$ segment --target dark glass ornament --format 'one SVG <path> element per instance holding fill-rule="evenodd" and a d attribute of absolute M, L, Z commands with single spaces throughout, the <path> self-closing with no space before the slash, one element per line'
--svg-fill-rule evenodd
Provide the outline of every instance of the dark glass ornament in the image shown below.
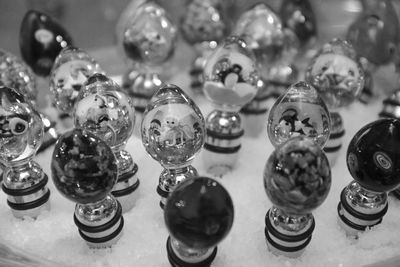
<path fill-rule="evenodd" d="M 227 235 L 233 224 L 234 212 L 232 200 L 225 188 L 220 185 L 216 180 L 205 177 L 199 177 L 186 180 L 177 187 L 169 197 L 166 205 L 164 209 L 164 218 L 171 235 L 178 240 L 189 247 L 198 249 L 203 248 L 209 248 L 216 245 Z"/>
<path fill-rule="evenodd" d="M 328 160 L 320 146 L 310 139 L 304 136 L 299 136 L 290 139 L 286 142 L 276 148 L 267 161 L 264 172 L 264 185 L 266 193 L 273 204 L 278 208 L 290 214 L 305 214 L 309 213 L 320 205 L 326 198 L 329 192 L 331 184 L 331 172 Z"/>
<path fill-rule="evenodd" d="M 19 41 L 22 58 L 33 70 L 38 76 L 48 76 L 54 63 L 55 59 L 63 48 L 69 45 L 72 45 L 72 39 L 65 29 L 59 23 L 49 16 L 38 11 L 33 10 L 29 10 L 25 15 L 21 24 Z"/>
<path fill-rule="evenodd" d="M 392 60 L 396 50 L 396 44 L 398 44 L 400 39 L 400 31 L 399 20 L 394 7 L 390 0 L 362 0 L 363 7 L 363 11 L 353 24 L 350 25 L 347 34 L 347 40 L 351 42 L 360 57 L 364 57 L 374 64 L 378 65 L 387 64 Z"/>
<path fill-rule="evenodd" d="M 308 44 L 313 44 L 317 37 L 317 26 L 315 14 L 309 1 L 307 0 L 284 0 L 281 7 L 280 11 L 280 15 L 282 20 L 283 26 L 291 29 L 295 33 L 298 38 L 301 45 L 304 46 Z"/>
<path fill-rule="evenodd" d="M 375 192 L 386 192 L 395 189 L 400 183 L 400 120 L 387 118 L 375 121 L 366 125 L 355 134 L 349 145 L 347 152 L 347 166 L 352 176 L 362 187 Z"/>
<path fill-rule="evenodd" d="M 110 193 L 117 179 L 117 163 L 111 148 L 103 141 L 94 135 L 81 129 L 74 129 L 62 135 L 57 142 L 53 154 L 51 165 L 53 180 L 56 187 L 65 197 L 75 202 L 82 204 L 94 203 L 103 199 Z"/>

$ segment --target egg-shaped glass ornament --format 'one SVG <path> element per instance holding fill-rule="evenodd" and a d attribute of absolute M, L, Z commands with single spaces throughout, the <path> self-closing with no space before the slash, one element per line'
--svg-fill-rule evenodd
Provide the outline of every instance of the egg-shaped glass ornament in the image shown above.
<path fill-rule="evenodd" d="M 397 49 L 396 47 L 400 40 L 400 27 L 396 9 L 391 0 L 368 0 L 366 1 L 361 1 L 363 5 L 363 11 L 355 21 L 349 27 L 346 38 L 354 47 L 358 55 L 365 58 L 370 62 L 376 65 L 381 65 L 389 63 L 392 59 Z"/>
<path fill-rule="evenodd" d="M 347 152 L 347 166 L 353 178 L 363 187 L 374 192 L 386 192 L 395 189 L 400 183 L 400 121 L 396 119 L 390 119 L 388 118 L 375 121 L 366 125 L 357 132 L 349 144 Z"/>
<path fill-rule="evenodd" d="M 25 99 L 29 100 L 31 103 L 35 103 L 38 92 L 36 86 L 36 82 L 35 77 L 31 69 L 22 61 L 14 55 L 4 50 L 0 49 L 0 83 L 7 87 L 12 88 L 24 95 Z"/>
<path fill-rule="evenodd" d="M 238 111 L 244 105 L 251 101 L 257 93 L 258 89 L 257 85 L 259 79 L 254 56 L 242 39 L 236 36 L 231 36 L 226 39 L 222 45 L 215 50 L 209 58 L 204 69 L 204 93 L 207 98 L 220 109 L 231 111 Z"/>
<path fill-rule="evenodd" d="M 354 49 L 347 41 L 339 39 L 334 39 L 326 44 L 325 43 L 311 61 L 306 71 L 306 81 L 315 87 L 329 108 L 338 108 L 347 106 L 353 102 L 359 95 L 364 85 L 364 72 Z"/>
<path fill-rule="evenodd" d="M 20 93 L 8 87 L 0 86 L 0 160 L 3 164 L 10 165 L 17 164 L 34 156 L 34 155 L 42 143 L 43 133 L 43 124 L 39 115 Z"/>
<path fill-rule="evenodd" d="M 78 48 L 68 46 L 62 50 L 56 59 L 51 72 L 50 85 L 50 89 L 53 95 L 53 101 L 57 109 L 62 112 L 68 114 L 72 112 L 76 101 L 81 90 L 84 84 L 89 77 L 96 73 L 103 73 L 98 63 L 84 51 Z"/>
<path fill-rule="evenodd" d="M 29 10 L 24 17 L 21 24 L 19 40 L 21 53 L 23 59 L 33 70 L 38 76 L 48 76 L 54 63 L 55 58 L 57 57 L 61 50 L 69 45 L 72 45 L 72 39 L 62 25 L 51 17 L 38 11 L 33 10 Z"/>
<path fill-rule="evenodd" d="M 142 141 L 147 152 L 165 168 L 172 168 L 183 167 L 189 165 L 197 152 L 201 149 L 205 141 L 205 124 L 203 115 L 197 105 L 178 87 L 174 85 L 165 85 L 156 92 L 147 107 L 144 116 L 141 126 Z"/>
<path fill-rule="evenodd" d="M 176 43 L 177 31 L 175 27 L 167 16 L 165 10 L 160 6 L 152 2 L 146 2 L 138 6 L 138 9 L 126 25 L 123 36 L 123 45 L 126 55 L 135 62 L 148 64 L 149 65 L 157 65 L 164 62 L 170 58 L 173 54 Z"/>
<path fill-rule="evenodd" d="M 282 20 L 283 26 L 289 28 L 294 32 L 298 39 L 302 47 L 306 46 L 310 46 L 314 44 L 317 38 L 317 23 L 315 15 L 310 1 L 306 0 L 284 0 L 281 5 L 280 16 Z"/>
<path fill-rule="evenodd" d="M 326 198 L 329 192 L 331 184 L 331 172 L 328 160 L 321 147 L 310 139 L 303 136 L 299 136 L 291 139 L 276 148 L 267 161 L 264 171 L 264 187 L 267 194 L 273 205 L 289 214 L 307 214 L 319 206 Z"/>
<path fill-rule="evenodd" d="M 53 181 L 60 193 L 70 200 L 82 204 L 94 203 L 98 201 L 103 200 L 112 189 L 117 180 L 117 163 L 111 148 L 103 141 L 91 133 L 82 129 L 76 128 L 62 135 L 57 142 L 52 157 L 51 166 Z"/>
<path fill-rule="evenodd" d="M 324 102 L 315 89 L 309 84 L 305 82 L 299 82 L 290 86 L 285 93 L 278 98 L 270 111 L 267 126 L 269 139 L 274 146 L 277 146 L 285 142 L 289 139 L 298 136 L 304 136 L 310 138 L 319 145 L 323 147 L 328 139 L 330 132 L 330 127 L 331 123 L 328 109 Z"/>
<path fill-rule="evenodd" d="M 259 3 L 249 9 L 240 16 L 237 22 L 234 30 L 234 34 L 239 36 L 245 40 L 248 48 L 252 50 L 258 63 L 263 66 L 269 64 L 281 57 L 284 44 L 284 34 L 281 20 L 279 17 L 270 7 L 263 3 Z"/>
<path fill-rule="evenodd" d="M 164 217 L 167 228 L 172 236 L 190 248 L 199 249 L 206 249 L 217 245 L 228 233 L 232 227 L 234 216 L 234 211 L 232 199 L 227 191 L 220 183 L 213 179 L 205 177 L 197 177 L 195 178 L 186 180 L 179 185 L 171 194 L 164 209 Z"/>
<path fill-rule="evenodd" d="M 200 43 L 204 41 L 214 41 L 218 42 L 226 36 L 230 28 L 230 22 L 228 18 L 227 9 L 228 8 L 227 1 L 221 0 L 190 0 L 186 7 L 186 11 L 183 15 L 180 28 L 183 36 L 189 44 L 193 44 Z"/>
<path fill-rule="evenodd" d="M 135 121 L 135 110 L 130 97 L 120 90 L 120 87 L 111 79 L 102 74 L 97 73 L 90 77 L 88 79 L 79 95 L 79 99 L 75 105 L 74 118 L 75 126 L 83 128 L 93 133 L 99 137 L 112 147 L 124 145 L 133 132 Z"/>

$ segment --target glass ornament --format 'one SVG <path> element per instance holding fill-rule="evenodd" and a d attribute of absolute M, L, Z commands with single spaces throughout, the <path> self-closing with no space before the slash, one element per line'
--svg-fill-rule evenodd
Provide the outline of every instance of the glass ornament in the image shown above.
<path fill-rule="evenodd" d="M 383 65 L 389 63 L 393 58 L 396 52 L 400 37 L 399 33 L 400 31 L 399 19 L 396 13 L 396 9 L 390 0 L 376 0 L 374 1 L 368 0 L 361 1 L 364 9 L 359 16 L 350 26 L 348 30 L 346 39 L 352 44 L 360 57 L 363 57 L 373 64 L 378 65 Z"/>
<path fill-rule="evenodd" d="M 49 75 L 55 59 L 63 48 L 69 45 L 72 45 L 72 39 L 66 30 L 55 20 L 51 17 L 38 11 L 33 10 L 29 10 L 25 15 L 22 21 L 20 31 L 20 35 L 19 39 L 22 58 L 32 69 L 38 76 L 47 76 Z"/>
<path fill-rule="evenodd" d="M 120 90 L 118 85 L 114 81 L 102 74 L 97 73 L 89 77 L 80 93 L 78 101 L 75 108 L 74 115 L 75 125 L 86 129 L 99 137 L 112 147 L 120 146 L 126 143 L 133 131 L 135 120 L 135 110 L 130 98 Z"/>
<path fill-rule="evenodd" d="M 349 171 L 354 180 L 342 190 L 338 207 L 339 224 L 349 236 L 355 236 L 364 231 L 381 223 L 384 216 L 388 209 L 387 193 L 397 188 L 400 183 L 399 169 L 400 159 L 399 155 L 400 151 L 399 147 L 400 137 L 400 121 L 396 119 L 388 118 L 375 121 L 366 125 L 359 130 L 352 139 L 348 147 L 346 159 Z"/>
<path fill-rule="evenodd" d="M 185 41 L 194 48 L 196 55 L 193 61 L 189 72 L 191 79 L 191 88 L 197 93 L 202 93 L 204 81 L 203 76 L 203 71 L 209 55 L 213 52 L 219 43 L 227 36 L 231 29 L 231 20 L 228 14 L 230 5 L 230 1 L 216 0 L 208 0 L 204 1 L 200 0 L 192 0 L 187 3 L 180 25 L 180 30 Z"/>
<path fill-rule="evenodd" d="M 229 194 L 221 184 L 215 180 L 205 177 L 197 177 L 194 179 L 186 180 L 175 189 L 168 200 L 164 210 L 164 219 L 171 236 L 168 240 L 167 247 L 169 258 L 171 263 L 178 261 L 194 263 L 203 262 L 204 266 L 210 266 L 205 264 L 205 262 L 210 262 L 214 259 L 216 252 L 216 246 L 229 232 L 232 226 L 234 217 L 234 210 L 232 200 Z"/>
<path fill-rule="evenodd" d="M 52 158 L 51 167 L 54 183 L 56 187 L 62 195 L 72 201 L 84 204 L 97 202 L 105 198 L 111 191 L 117 179 L 117 167 L 116 160 L 111 149 L 105 142 L 89 132 L 82 129 L 77 128 L 62 135 L 57 142 L 54 151 Z"/>
<path fill-rule="evenodd" d="M 163 207 L 168 196 L 181 181 L 197 176 L 197 170 L 190 165 L 196 155 L 202 147 L 204 143 L 206 134 L 204 118 L 198 106 L 178 87 L 174 85 L 165 85 L 156 92 L 147 107 L 144 116 L 141 127 L 142 142 L 147 152 L 150 156 L 161 164 L 165 168 L 160 177 L 157 191 L 161 197 L 160 205 Z"/>
<path fill-rule="evenodd" d="M 279 97 L 271 109 L 269 115 L 267 128 L 270 141 L 275 147 L 285 142 L 289 139 L 298 136 L 304 136 L 310 138 L 320 146 L 323 147 L 329 137 L 331 121 L 330 120 L 329 112 L 324 102 L 315 89 L 309 84 L 305 82 L 298 82 L 298 83 L 291 85 L 284 94 Z"/>
<path fill-rule="evenodd" d="M 259 79 L 258 73 L 255 64 L 254 56 L 248 48 L 245 42 L 237 36 L 232 36 L 227 38 L 224 42 L 210 57 L 205 67 L 204 74 L 205 83 L 204 84 L 204 92 L 207 98 L 220 109 L 228 111 L 238 111 L 244 105 L 251 101 L 255 96 L 257 92 L 257 83 Z"/>
<path fill-rule="evenodd" d="M 196 153 L 200 150 L 204 143 L 205 130 L 204 129 L 204 119 L 198 106 L 178 87 L 174 85 L 166 85 L 157 91 L 154 95 L 146 110 L 142 124 L 142 140 L 147 152 L 165 168 L 178 167 L 188 165 L 193 160 Z"/>
<path fill-rule="evenodd" d="M 7 167 L 3 175 L 3 190 L 8 196 L 8 204 L 12 210 L 14 216 L 21 219 L 25 216 L 35 218 L 40 214 L 42 210 L 48 210 L 50 206 L 49 198 L 51 193 L 46 186 L 48 179 L 39 164 L 33 161 L 34 156 L 41 144 L 43 136 L 43 125 L 40 116 L 24 98 L 20 93 L 8 87 L 0 86 L 0 161 Z"/>
<path fill-rule="evenodd" d="M 282 20 L 283 26 L 289 28 L 294 32 L 298 39 L 302 47 L 308 47 L 312 46 L 315 42 L 317 38 L 317 23 L 315 15 L 310 1 L 306 0 L 286 0 L 282 2 L 281 7 L 279 13 Z"/>
<path fill-rule="evenodd" d="M 400 166 L 400 121 L 395 119 L 382 119 L 368 124 L 358 131 L 351 141 L 347 151 L 347 165 L 351 175 L 363 188 L 376 192 L 386 192 L 395 189 L 400 183 L 400 169 L 397 167 Z"/>
<path fill-rule="evenodd" d="M 19 58 L 12 54 L 4 50 L 0 49 L 0 81 L 4 86 L 15 89 L 23 95 L 28 100 L 35 104 L 38 93 L 36 86 L 36 82 L 35 77 L 31 69 L 23 62 Z"/>
<path fill-rule="evenodd" d="M 326 198 L 330 189 L 331 183 L 331 173 L 329 163 L 321 148 L 311 140 L 303 136 L 299 136 L 291 139 L 276 148 L 268 160 L 264 172 L 264 186 L 267 194 L 272 203 L 278 208 L 288 213 L 295 214 L 305 214 L 309 213 L 320 205 Z"/>
<path fill-rule="evenodd" d="M 75 208 L 74 221 L 79 230 L 80 235 L 87 243 L 90 248 L 99 248 L 108 247 L 116 243 L 121 235 L 124 223 L 121 204 L 109 194 L 117 181 L 118 173 L 117 161 L 111 148 L 102 140 L 93 134 L 83 129 L 76 128 L 63 134 L 57 142 L 52 157 L 51 166 L 53 181 L 55 186 L 62 195 L 68 199 L 77 203 Z"/>
<path fill-rule="evenodd" d="M 198 0 L 192 0 L 187 3 L 186 10 L 182 17 L 180 29 L 186 41 L 191 44 L 197 44 L 206 41 L 212 41 L 219 42 L 226 36 L 230 29 L 230 23 L 227 12 L 228 6 L 226 1 L 218 0 L 208 0 L 204 1 Z"/>
<path fill-rule="evenodd" d="M 307 82 L 314 86 L 328 107 L 333 109 L 347 106 L 353 102 L 359 95 L 364 85 L 364 72 L 357 58 L 356 53 L 352 46 L 346 41 L 339 39 L 335 39 L 323 45 L 322 47 L 312 60 L 307 68 L 305 77 Z"/>
<path fill-rule="evenodd" d="M 133 103 L 139 115 L 142 115 L 153 94 L 161 87 L 164 82 L 164 78 L 160 77 L 163 71 L 160 67 L 171 59 L 175 50 L 177 39 L 177 30 L 162 7 L 152 2 L 145 2 L 138 5 L 137 10 L 126 23 L 123 36 L 123 45 L 126 56 L 132 61 L 133 65 L 123 76 L 122 81 L 122 88 L 128 95 L 132 97 Z M 170 69 L 168 67 L 163 69 Z"/>
<path fill-rule="evenodd" d="M 152 65 L 156 65 L 164 62 L 170 58 L 173 54 L 176 40 L 176 28 L 167 17 L 164 9 L 156 4 L 149 2 L 138 5 L 138 10 L 128 23 L 124 32 L 123 41 L 123 45 L 127 56 L 134 61 Z"/>
<path fill-rule="evenodd" d="M 102 74 L 97 73 L 89 77 L 80 93 L 74 109 L 74 118 L 75 126 L 87 130 L 103 140 L 111 147 L 117 160 L 118 170 L 118 181 L 112 193 L 121 203 L 124 212 L 132 209 L 136 201 L 137 191 L 140 182 L 137 176 L 138 166 L 133 160 L 130 154 L 124 148 L 126 143 L 133 133 L 135 122 L 135 110 L 130 97 L 125 94 L 115 82 Z"/>
<path fill-rule="evenodd" d="M 84 51 L 78 48 L 68 46 L 62 50 L 55 60 L 53 67 L 50 74 L 50 88 L 52 95 L 54 104 L 59 111 L 63 113 L 69 114 L 73 113 L 73 109 L 83 85 L 89 77 L 96 73 L 103 73 L 103 72 L 98 63 Z"/>
<path fill-rule="evenodd" d="M 304 136 L 299 136 L 290 139 L 276 148 L 267 161 L 264 171 L 264 187 L 267 194 L 273 205 L 268 211 L 265 217 L 265 235 L 268 248 L 273 254 L 282 255 L 293 258 L 299 257 L 303 252 L 311 240 L 312 234 L 315 226 L 315 222 L 311 211 L 320 206 L 327 196 L 329 192 L 331 184 L 331 172 L 328 160 L 321 147 L 310 139 Z"/>

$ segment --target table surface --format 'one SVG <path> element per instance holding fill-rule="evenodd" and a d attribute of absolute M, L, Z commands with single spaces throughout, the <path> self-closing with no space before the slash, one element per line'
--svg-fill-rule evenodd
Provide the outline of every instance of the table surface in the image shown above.
<path fill-rule="evenodd" d="M 297 259 L 273 256 L 267 249 L 264 234 L 264 217 L 271 204 L 264 191 L 263 182 L 263 172 L 266 161 L 273 150 L 265 129 L 256 137 L 244 136 L 238 164 L 233 171 L 218 179 L 227 188 L 234 202 L 235 218 L 233 227 L 226 239 L 219 244 L 217 257 L 212 266 L 361 266 L 390 258 L 400 254 L 400 201 L 389 197 L 389 210 L 380 225 L 363 234 L 356 240 L 347 238 L 337 223 L 337 205 L 342 188 L 352 181 L 347 169 L 344 157 L 348 143 L 353 136 L 363 125 L 376 119 L 381 107 L 382 95 L 368 105 L 357 103 L 342 111 L 346 133 L 337 163 L 332 168 L 332 185 L 328 199 L 313 213 L 317 224 L 311 242 L 302 256 Z M 164 224 L 163 213 L 159 206 L 159 197 L 156 190 L 159 175 L 162 170 L 161 166 L 146 153 L 139 137 L 135 134 L 128 142 L 126 148 L 132 155 L 139 168 L 140 185 L 138 199 L 134 208 L 124 215 L 125 223 L 123 235 L 117 244 L 108 249 L 91 250 L 80 237 L 73 221 L 74 204 L 60 195 L 55 188 L 51 179 L 48 185 L 51 191 L 51 210 L 43 214 L 35 220 L 28 219 L 20 220 L 13 217 L 6 203 L 6 194 L 0 194 L 0 236 L 8 244 L 14 245 L 44 258 L 70 266 L 169 266 L 167 258 L 165 244 L 168 234 Z M 210 110 L 210 106 L 203 96 L 191 94 L 187 69 L 192 57 L 187 47 L 182 47 L 183 54 L 172 65 L 176 73 L 170 81 L 187 91 L 199 105 L 205 116 Z M 117 57 L 117 51 L 113 48 L 95 51 L 91 53 L 113 74 L 120 73 L 125 67 Z M 386 66 L 374 74 L 376 91 L 391 91 L 396 84 L 393 66 Z M 54 146 L 36 156 L 36 161 L 40 163 L 46 173 L 51 177 L 50 164 Z M 201 151 L 193 163 L 201 175 L 208 175 L 202 163 Z M 116 80 L 120 80 L 120 76 L 115 76 Z M 136 128 L 141 125 L 137 121 Z"/>

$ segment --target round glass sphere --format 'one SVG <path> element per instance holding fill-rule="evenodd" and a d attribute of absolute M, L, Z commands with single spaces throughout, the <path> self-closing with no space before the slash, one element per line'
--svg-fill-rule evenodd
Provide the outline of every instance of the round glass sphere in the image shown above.
<path fill-rule="evenodd" d="M 362 67 L 357 58 L 356 53 L 352 46 L 346 41 L 339 39 L 334 39 L 323 46 L 311 61 L 306 71 L 306 81 L 315 87 L 329 108 L 337 108 L 350 105 L 358 96 L 361 92 L 364 85 L 364 73 Z"/>
<path fill-rule="evenodd" d="M 112 80 L 102 74 L 97 73 L 89 77 L 78 97 L 73 114 L 74 118 L 75 126 L 82 128 L 96 135 L 112 147 L 123 145 L 132 135 L 135 123 L 135 110 L 131 99 L 128 95 L 121 91 L 119 86 Z"/>
<path fill-rule="evenodd" d="M 319 206 L 326 198 L 329 192 L 331 184 L 331 172 L 328 160 L 321 147 L 310 139 L 303 136 L 299 136 L 291 139 L 276 148 L 267 161 L 264 172 L 264 187 L 269 198 L 276 207 L 290 214 L 307 214 Z"/>
<path fill-rule="evenodd" d="M 227 1 L 223 0 L 192 0 L 186 5 L 186 10 L 181 20 L 181 33 L 188 43 L 193 44 L 200 43 L 204 41 L 216 41 L 218 42 L 226 36 L 229 30 L 230 22 L 228 19 L 227 8 L 228 8 Z"/>
<path fill-rule="evenodd" d="M 228 233 L 232 227 L 234 216 L 234 210 L 232 200 L 228 192 L 220 183 L 213 179 L 205 177 L 198 177 L 186 180 L 180 184 L 170 195 L 164 208 L 164 217 L 166 225 L 171 235 L 176 239 L 191 248 L 198 249 L 206 249 L 217 245 Z"/>
<path fill-rule="evenodd" d="M 375 121 L 366 125 L 358 131 L 352 139 L 348 147 L 347 154 L 347 166 L 352 176 L 362 187 L 375 192 L 386 192 L 395 189 L 400 183 L 400 121 L 396 119 L 390 119 L 389 118 Z"/>
<path fill-rule="evenodd" d="M 213 52 L 208 59 L 204 69 L 204 90 L 205 96 L 219 108 L 228 111 L 237 111 L 243 106 L 251 101 L 257 93 L 258 89 L 259 76 L 256 68 L 254 56 L 243 40 L 236 36 L 232 36 L 225 39 L 224 43 Z"/>
<path fill-rule="evenodd" d="M 64 113 L 71 113 L 77 100 L 80 91 L 87 79 L 89 77 L 96 73 L 100 73 L 104 72 L 100 68 L 99 64 L 84 51 L 80 49 L 72 47 L 65 47 L 60 53 L 56 59 L 51 72 L 50 85 L 50 89 L 52 93 L 54 104 L 58 110 Z"/>
<path fill-rule="evenodd" d="M 102 140 L 89 132 L 82 129 L 76 128 L 62 135 L 56 143 L 51 162 L 51 167 L 53 182 L 60 193 L 70 200 L 82 204 L 94 203 L 103 199 L 110 193 L 117 180 L 117 163 L 111 148 Z"/>
<path fill-rule="evenodd" d="M 377 0 L 373 1 L 362 1 L 363 7 L 363 11 L 360 15 L 349 27 L 346 38 L 354 47 L 360 57 L 364 57 L 374 64 L 381 65 L 390 63 L 397 51 L 397 46 L 400 40 L 400 27 L 396 9 L 391 1 L 385 0 Z"/>
<path fill-rule="evenodd" d="M 142 142 L 147 152 L 165 168 L 171 168 L 182 167 L 190 164 L 196 154 L 201 148 L 205 141 L 205 123 L 203 115 L 197 105 L 178 87 L 174 85 L 165 85 L 156 92 L 147 107 L 144 116 L 141 127 Z"/>
<path fill-rule="evenodd" d="M 38 92 L 36 86 L 36 82 L 35 77 L 31 69 L 27 65 L 14 55 L 1 49 L 0 50 L 0 83 L 7 87 L 12 88 L 24 95 L 25 99 L 30 101 L 31 103 L 35 103 Z"/>
<path fill-rule="evenodd" d="M 177 31 L 175 27 L 168 18 L 164 9 L 155 3 L 150 2 L 146 2 L 138 6 L 138 9 L 127 24 L 123 36 L 123 45 L 126 55 L 131 59 L 136 62 L 155 65 L 162 63 L 169 59 L 173 54 L 176 45 Z"/>
<path fill-rule="evenodd" d="M 267 128 L 270 141 L 275 147 L 285 142 L 289 139 L 298 136 L 303 136 L 311 138 L 315 142 L 322 147 L 323 147 L 328 139 L 330 132 L 330 127 L 331 123 L 328 109 L 324 102 L 315 89 L 309 84 L 305 82 L 298 82 L 298 83 L 291 85 L 284 94 L 279 97 L 274 104 L 269 113 Z"/>
<path fill-rule="evenodd" d="M 55 59 L 63 48 L 72 45 L 72 39 L 64 28 L 55 20 L 46 14 L 33 10 L 29 10 L 24 17 L 21 24 L 19 40 L 21 53 L 23 59 L 33 70 L 38 76 L 47 76 L 49 75 Z"/>
<path fill-rule="evenodd" d="M 36 152 L 42 143 L 43 133 L 43 124 L 39 115 L 20 93 L 8 87 L 0 86 L 0 161 L 6 165 L 14 165 L 29 158 L 33 157 Z"/>

